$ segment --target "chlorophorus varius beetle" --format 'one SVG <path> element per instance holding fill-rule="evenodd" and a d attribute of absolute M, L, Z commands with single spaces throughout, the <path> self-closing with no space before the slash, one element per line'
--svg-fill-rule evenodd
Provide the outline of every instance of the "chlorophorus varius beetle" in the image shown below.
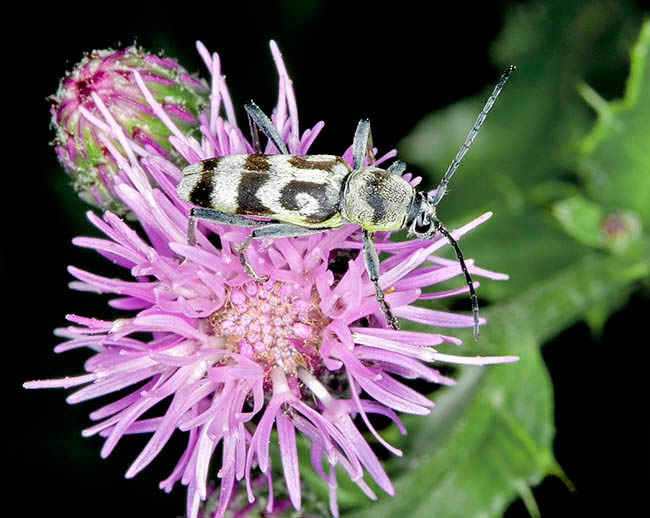
<path fill-rule="evenodd" d="M 196 220 L 203 219 L 234 226 L 255 227 L 237 249 L 243 269 L 255 280 L 262 282 L 268 280 L 256 274 L 247 261 L 245 251 L 253 239 L 293 237 L 323 232 L 350 223 L 359 225 L 362 230 L 362 253 L 367 272 L 375 288 L 377 300 L 390 326 L 397 329 L 398 323 L 385 299 L 379 284 L 379 259 L 373 243 L 374 232 L 408 229 L 408 236 L 429 239 L 439 234 L 445 237 L 454 249 L 470 292 L 474 325 L 474 337 L 478 340 L 479 309 L 475 289 L 458 244 L 436 216 L 436 208 L 446 192 L 450 180 L 514 67 L 510 66 L 502 76 L 437 188 L 429 193 L 417 191 L 402 177 L 406 164 L 397 160 L 386 169 L 376 168 L 369 120 L 359 121 L 353 140 L 353 166 L 336 155 L 291 155 L 267 115 L 253 101 L 245 105 L 250 124 L 255 155 L 230 155 L 206 159 L 188 166 L 183 170 L 184 176 L 177 190 L 180 197 L 194 205 L 189 214 L 188 243 L 196 244 L 195 230 Z M 257 129 L 258 127 L 282 154 L 266 155 L 262 153 Z M 266 221 L 250 219 L 246 216 L 270 218 Z M 369 165 L 362 165 L 367 156 Z"/>

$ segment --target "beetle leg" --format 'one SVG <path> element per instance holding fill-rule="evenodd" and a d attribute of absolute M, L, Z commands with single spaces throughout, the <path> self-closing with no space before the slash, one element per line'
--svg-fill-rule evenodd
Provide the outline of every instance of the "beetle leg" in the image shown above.
<path fill-rule="evenodd" d="M 364 159 L 367 153 L 370 165 L 374 165 L 375 161 L 375 157 L 373 151 L 372 152 L 373 144 L 369 119 L 363 119 L 359 121 L 354 137 L 353 144 L 353 169 L 356 170 L 362 167 Z"/>
<path fill-rule="evenodd" d="M 235 251 L 238 253 L 241 264 L 246 273 L 256 281 L 262 283 L 266 282 L 269 278 L 268 274 L 261 277 L 257 275 L 248 262 L 245 255 L 245 252 L 252 239 L 253 233 L 251 232 L 243 242 L 235 247 Z"/>
<path fill-rule="evenodd" d="M 253 149 L 255 154 L 262 155 L 263 151 L 261 146 L 258 128 L 257 124 L 256 124 L 248 111 L 247 113 Z"/>
<path fill-rule="evenodd" d="M 389 306 L 385 300 L 383 291 L 379 285 L 379 262 L 378 255 L 374 246 L 373 241 L 374 233 L 368 231 L 364 229 L 362 232 L 363 240 L 363 257 L 366 269 L 371 280 L 375 288 L 376 297 L 387 320 L 388 325 L 394 329 L 399 329 L 399 324 L 397 319 L 393 314 Z"/>
<path fill-rule="evenodd" d="M 264 134 L 276 147 L 281 154 L 289 154 L 289 152 L 281 137 L 268 116 L 252 101 L 244 105 L 247 112 L 251 126 L 256 125 Z M 256 131 L 252 131 L 253 135 L 253 144 L 260 149 L 259 153 L 261 154 L 261 147 L 259 143 L 259 137 L 257 137 Z M 254 152 L 258 153 L 257 148 Z"/>
<path fill-rule="evenodd" d="M 394 162 L 388 167 L 387 171 L 400 177 L 401 177 L 404 172 L 406 168 L 406 164 L 403 160 L 398 160 Z"/>
<path fill-rule="evenodd" d="M 193 246 L 197 243 L 196 234 L 196 220 L 199 219 L 211 221 L 218 223 L 244 227 L 249 226 L 260 226 L 275 223 L 271 222 L 254 220 L 238 215 L 224 212 L 209 208 L 193 207 L 190 211 L 188 221 L 187 240 L 189 245 Z"/>
<path fill-rule="evenodd" d="M 236 249 L 239 255 L 242 266 L 246 272 L 258 282 L 266 282 L 269 276 L 260 277 L 255 273 L 246 259 L 245 252 L 251 241 L 255 239 L 273 238 L 290 237 L 294 237 L 324 232 L 330 228 L 310 228 L 284 223 L 269 222 L 270 224 L 254 229 L 240 245 Z"/>

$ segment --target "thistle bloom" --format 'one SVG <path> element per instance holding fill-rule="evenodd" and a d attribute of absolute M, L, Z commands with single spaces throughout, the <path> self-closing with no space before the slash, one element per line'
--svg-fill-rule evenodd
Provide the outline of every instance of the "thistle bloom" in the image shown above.
<path fill-rule="evenodd" d="M 106 439 L 100 454 L 107 457 L 125 434 L 153 434 L 125 475 L 130 478 L 148 465 L 161 451 L 173 433 L 185 433 L 188 446 L 161 488 L 169 492 L 177 481 L 188 486 L 187 516 L 197 518 L 200 501 L 206 499 L 208 472 L 214 450 L 221 444 L 219 504 L 215 516 L 222 517 L 236 487 L 244 483 L 250 503 L 255 500 L 255 480 L 261 472 L 268 484 L 269 512 L 273 509 L 270 441 L 275 428 L 284 480 L 291 505 L 302 508 L 296 432 L 309 440 L 312 467 L 329 484 L 331 513 L 337 517 L 335 465 L 341 466 L 370 498 L 376 498 L 364 479 L 368 474 L 385 493 L 394 494 L 392 483 L 353 419 L 359 415 L 372 435 L 393 454 L 402 453 L 383 440 L 371 424 L 370 413 L 389 417 L 405 433 L 396 412 L 428 415 L 434 402 L 401 382 L 412 377 L 450 386 L 455 382 L 428 365 L 434 361 L 479 364 L 513 361 L 514 357 L 468 358 L 439 353 L 434 347 L 444 342 L 460 344 L 460 340 L 440 333 L 388 329 L 363 263 L 359 227 L 352 225 L 305 237 L 277 239 L 251 245 L 246 254 L 255 272 L 269 279 L 261 285 L 244 273 L 235 248 L 246 238 L 248 229 L 199 221 L 197 246 L 188 246 L 186 235 L 190 205 L 178 198 L 175 188 L 183 174 L 177 165 L 126 134 L 100 97 L 92 96 L 99 116 L 82 107 L 79 112 L 96 130 L 121 172 L 115 176 L 114 192 L 140 222 L 143 232 L 139 233 L 112 212 L 87 217 L 107 238 L 76 238 L 75 245 L 92 248 L 127 270 L 131 280 L 107 278 L 70 266 L 73 288 L 117 295 L 108 304 L 133 316 L 109 321 L 69 314 L 72 326 L 55 331 L 66 340 L 55 348 L 56 353 L 86 346 L 95 353 L 86 363 L 86 375 L 26 383 L 28 388 L 84 386 L 67 398 L 73 404 L 121 390 L 129 393 L 90 414 L 96 424 L 84 431 L 85 436 L 99 434 Z M 376 248 L 387 257 L 381 262 L 381 284 L 397 317 L 437 328 L 473 327 L 473 317 L 420 307 L 416 302 L 464 293 L 466 289 L 422 293 L 425 287 L 462 275 L 458 263 L 433 255 L 447 243 L 443 238 L 394 243 L 381 231 L 376 237 Z M 151 110 L 169 130 L 172 148 L 188 163 L 215 156 L 254 152 L 237 123 L 217 54 L 210 55 L 200 42 L 197 47 L 212 77 L 210 109 L 200 117 L 201 142 L 183 132 L 150 93 L 140 73 L 134 71 L 134 79 Z M 292 154 L 307 154 L 324 122 L 300 133 L 295 95 L 278 48 L 270 42 L 279 77 L 279 96 L 271 119 Z M 507 276 L 486 271 L 467 261 L 471 274 L 501 280 Z M 489 218 L 487 214 L 452 232 L 456 239 Z M 143 417 L 151 408 L 166 408 L 156 417 Z M 341 156 L 352 163 L 351 145 Z"/>

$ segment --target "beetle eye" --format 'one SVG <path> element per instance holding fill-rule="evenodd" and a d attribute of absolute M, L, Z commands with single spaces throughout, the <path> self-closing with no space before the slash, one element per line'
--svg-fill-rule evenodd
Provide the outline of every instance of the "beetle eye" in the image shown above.
<path fill-rule="evenodd" d="M 432 224 L 429 220 L 422 215 L 421 215 L 416 219 L 414 230 L 416 234 L 427 234 L 431 231 Z"/>

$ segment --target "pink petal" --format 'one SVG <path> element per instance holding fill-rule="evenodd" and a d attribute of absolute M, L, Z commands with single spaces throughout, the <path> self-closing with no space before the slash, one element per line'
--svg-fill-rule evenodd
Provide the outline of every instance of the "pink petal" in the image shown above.
<path fill-rule="evenodd" d="M 295 433 L 295 429 L 290 420 L 281 413 L 278 413 L 276 419 L 279 443 L 287 489 L 292 503 L 295 509 L 299 510 L 301 506 L 301 494 L 299 470 Z"/>

